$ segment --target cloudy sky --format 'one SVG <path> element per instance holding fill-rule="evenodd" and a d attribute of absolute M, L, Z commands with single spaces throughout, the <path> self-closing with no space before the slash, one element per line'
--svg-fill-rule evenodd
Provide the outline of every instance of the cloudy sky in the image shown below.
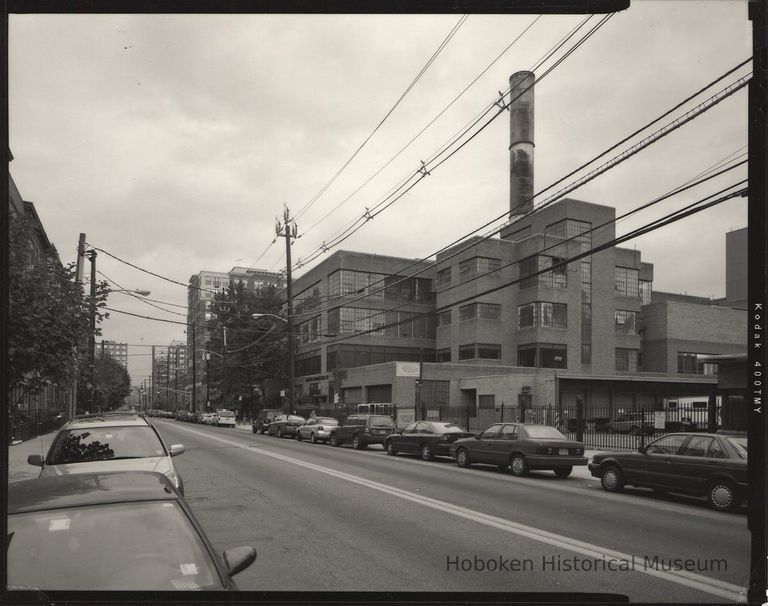
<path fill-rule="evenodd" d="M 33 202 L 64 263 L 74 260 L 79 232 L 85 232 L 89 243 L 135 265 L 183 283 L 200 270 L 229 271 L 234 265 L 275 270 L 285 267 L 284 244 L 273 243 L 275 218 L 287 203 L 299 226 L 292 260 L 305 259 L 384 198 L 508 88 L 509 74 L 534 67 L 584 16 L 477 15 L 378 16 L 368 15 L 10 15 L 10 120 L 11 174 L 24 198 Z M 540 191 L 752 55 L 746 0 L 633 0 L 631 8 L 615 15 L 580 48 L 537 84 L 535 104 L 535 191 Z M 441 247 L 509 210 L 509 121 L 505 112 L 453 157 L 342 244 L 340 248 L 410 258 L 428 257 Z M 616 207 L 618 215 L 673 189 L 721 161 L 745 153 L 747 141 L 747 97 L 746 88 L 569 196 Z M 654 289 L 717 297 L 724 295 L 725 232 L 747 225 L 746 199 L 736 199 L 627 243 L 655 265 Z M 186 298 L 186 290 L 99 253 L 97 269 L 122 287 L 152 290 L 151 299 L 181 315 L 164 312 L 117 292 L 110 297 L 111 308 L 183 322 Z M 183 326 L 113 314 L 104 326 L 104 338 L 139 345 L 167 345 L 172 339 L 185 340 Z M 622 234 L 746 177 L 745 168 L 616 225 Z M 453 29 L 455 34 L 386 120 L 330 186 L 326 186 L 385 117 Z M 150 374 L 148 348 L 132 347 L 129 367 L 135 384 Z M 404 151 L 399 152 L 480 74 L 480 78 Z M 699 98 L 699 103 L 736 78 L 732 77 Z"/>

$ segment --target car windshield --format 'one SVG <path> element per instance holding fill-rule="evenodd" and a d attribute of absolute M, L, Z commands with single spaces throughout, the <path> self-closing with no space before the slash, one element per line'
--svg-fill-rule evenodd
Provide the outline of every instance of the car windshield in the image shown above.
<path fill-rule="evenodd" d="M 733 446 L 739 456 L 744 459 L 748 458 L 747 440 L 743 438 L 728 438 L 728 440 Z"/>
<path fill-rule="evenodd" d="M 463 428 L 455 424 L 449 423 L 433 423 L 436 433 L 462 433 L 464 432 Z"/>
<path fill-rule="evenodd" d="M 543 426 L 530 427 L 525 427 L 525 431 L 528 437 L 536 439 L 565 439 L 565 436 L 553 427 Z"/>
<path fill-rule="evenodd" d="M 47 464 L 54 465 L 125 458 L 139 458 L 165 456 L 166 452 L 162 443 L 152 427 L 148 426 L 125 426 L 123 427 L 100 427 L 66 430 L 62 431 L 56 439 L 46 460 Z"/>
<path fill-rule="evenodd" d="M 371 416 L 371 426 L 382 427 L 394 427 L 394 422 L 390 417 L 386 416 Z"/>
<path fill-rule="evenodd" d="M 8 516 L 8 568 L 7 585 L 15 587 L 33 587 L 45 590 L 173 590 L 221 588 L 222 583 L 206 548 L 186 515 L 177 503 L 152 501 L 111 504 L 16 514 Z"/>
<path fill-rule="evenodd" d="M 219 411 L 218 413 L 219 417 L 226 418 L 233 418 L 235 417 L 235 413 L 231 411 Z"/>

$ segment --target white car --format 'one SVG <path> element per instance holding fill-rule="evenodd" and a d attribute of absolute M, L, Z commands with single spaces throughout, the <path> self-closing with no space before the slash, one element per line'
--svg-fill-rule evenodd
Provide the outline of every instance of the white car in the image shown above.
<path fill-rule="evenodd" d="M 235 427 L 236 423 L 236 418 L 234 412 L 229 410 L 218 410 L 215 414 L 213 418 L 213 424 L 218 427 L 219 426 Z"/>
<path fill-rule="evenodd" d="M 142 415 L 127 413 L 105 413 L 77 417 L 65 424 L 56 435 L 45 458 L 38 454 L 28 456 L 28 464 L 42 467 L 40 477 L 86 473 L 118 471 L 151 471 L 161 473 L 169 478 L 183 495 L 183 483 L 171 459 L 185 451 L 183 444 L 173 444 L 168 448 L 153 425 Z"/>
<path fill-rule="evenodd" d="M 314 417 L 309 419 L 302 425 L 298 427 L 296 438 L 300 441 L 306 439 L 313 443 L 320 441 L 327 442 L 330 436 L 331 429 L 339 425 L 338 420 L 328 417 Z"/>

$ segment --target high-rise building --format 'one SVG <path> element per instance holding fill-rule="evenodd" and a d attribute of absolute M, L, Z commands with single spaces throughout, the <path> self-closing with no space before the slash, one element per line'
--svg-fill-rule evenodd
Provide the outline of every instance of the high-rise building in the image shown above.
<path fill-rule="evenodd" d="M 108 355 L 118 362 L 121 366 L 127 370 L 128 366 L 128 347 L 127 343 L 120 343 L 113 341 L 101 340 L 100 350 L 102 355 Z"/>

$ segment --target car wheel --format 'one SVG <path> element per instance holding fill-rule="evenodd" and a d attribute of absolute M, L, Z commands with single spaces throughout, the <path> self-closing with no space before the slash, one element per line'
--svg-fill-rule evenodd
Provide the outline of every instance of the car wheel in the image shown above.
<path fill-rule="evenodd" d="M 316 444 L 317 442 L 316 436 L 315 435 L 313 431 L 310 435 L 310 441 L 312 444 Z"/>
<path fill-rule="evenodd" d="M 465 448 L 461 448 L 456 452 L 456 456 L 457 466 L 466 468 L 470 467 L 471 463 L 469 455 Z"/>
<path fill-rule="evenodd" d="M 623 490 L 624 486 L 624 480 L 621 471 L 616 466 L 610 465 L 603 470 L 600 477 L 603 489 L 609 492 L 619 492 Z"/>
<path fill-rule="evenodd" d="M 300 443 L 303 439 L 301 435 L 300 432 L 297 431 L 296 436 L 296 438 Z"/>
<path fill-rule="evenodd" d="M 514 475 L 519 476 L 523 476 L 527 474 L 529 470 L 527 462 L 525 458 L 522 454 L 514 454 L 511 459 L 510 466 Z"/>
<path fill-rule="evenodd" d="M 554 468 L 555 475 L 561 478 L 565 478 L 569 476 L 572 472 L 573 466 L 569 465 L 570 466 L 559 466 Z"/>
<path fill-rule="evenodd" d="M 365 442 L 357 435 L 356 434 L 353 438 L 352 445 L 354 449 L 364 449 L 366 446 Z"/>
<path fill-rule="evenodd" d="M 715 480 L 709 486 L 707 496 L 711 506 L 714 510 L 725 512 L 733 510 L 739 503 L 736 495 L 736 491 L 732 483 L 726 480 Z"/>
<path fill-rule="evenodd" d="M 426 461 L 433 459 L 433 454 L 430 447 L 427 443 L 421 444 L 421 458 Z"/>
<path fill-rule="evenodd" d="M 336 435 L 332 434 L 330 437 L 329 442 L 332 447 L 337 447 L 341 445 L 341 442 L 337 439 Z"/>
<path fill-rule="evenodd" d="M 388 455 L 393 456 L 397 454 L 397 452 L 394 448 L 391 440 L 385 443 L 385 449 Z"/>

